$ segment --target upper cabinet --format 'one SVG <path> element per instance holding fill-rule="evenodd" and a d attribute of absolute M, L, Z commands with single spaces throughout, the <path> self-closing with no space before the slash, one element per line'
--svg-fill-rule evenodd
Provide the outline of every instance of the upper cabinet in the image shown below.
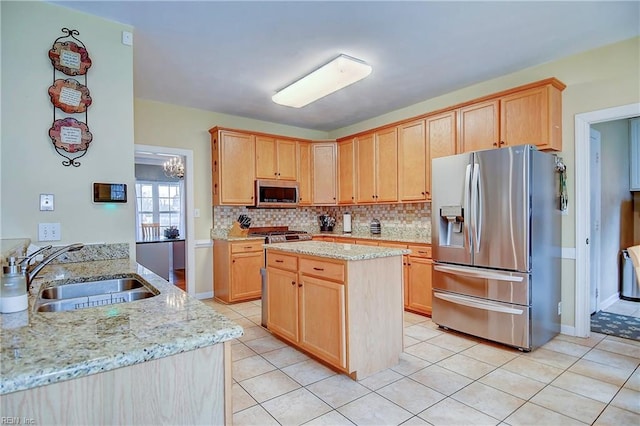
<path fill-rule="evenodd" d="M 398 153 L 397 130 L 395 126 L 369 134 L 362 135 L 356 138 L 356 180 L 357 184 L 356 199 L 358 203 L 398 202 Z"/>
<path fill-rule="evenodd" d="M 397 127 L 398 135 L 398 173 L 399 201 L 426 201 L 428 198 L 428 178 L 429 170 L 427 159 L 427 144 L 425 130 L 425 120 L 419 120 L 401 125 Z"/>
<path fill-rule="evenodd" d="M 311 143 L 312 155 L 312 203 L 315 205 L 335 205 L 337 202 L 337 167 L 336 142 L 323 142 L 321 143 Z"/>
<path fill-rule="evenodd" d="M 216 128 L 210 129 L 211 139 L 212 163 L 212 197 L 214 205 L 254 205 L 255 136 L 249 134 Z"/>
<path fill-rule="evenodd" d="M 561 123 L 562 119 L 561 100 L 561 91 L 565 85 L 559 85 L 552 82 L 543 86 L 520 91 L 500 98 L 500 141 L 507 145 L 514 145 L 529 144 L 536 145 L 539 150 L 561 150 L 562 146 L 561 142 L 562 132 Z"/>
<path fill-rule="evenodd" d="M 353 139 L 338 143 L 338 204 L 355 204 L 355 190 L 356 186 L 355 179 L 355 143 Z"/>
<path fill-rule="evenodd" d="M 427 160 L 426 175 L 426 188 L 427 198 L 431 200 L 431 160 L 435 158 L 452 155 L 456 154 L 457 138 L 456 111 L 449 111 L 427 117 L 425 121 L 426 133 Z"/>
<path fill-rule="evenodd" d="M 297 144 L 298 172 L 299 192 L 299 205 L 312 205 L 312 180 L 311 175 L 312 165 L 311 142 L 299 141 Z"/>
<path fill-rule="evenodd" d="M 280 139 L 273 137 L 260 135 L 255 137 L 256 151 L 256 178 L 261 179 L 297 180 L 296 141 L 290 140 Z"/>
<path fill-rule="evenodd" d="M 499 102 L 495 100 L 488 101 L 469 105 L 459 109 L 459 118 L 460 122 L 459 133 L 459 152 L 466 152 L 496 148 L 500 146 L 499 113 Z"/>

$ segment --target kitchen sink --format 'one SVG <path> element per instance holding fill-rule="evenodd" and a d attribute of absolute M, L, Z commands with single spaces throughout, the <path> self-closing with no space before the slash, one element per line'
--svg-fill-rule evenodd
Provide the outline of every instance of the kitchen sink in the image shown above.
<path fill-rule="evenodd" d="M 62 285 L 41 290 L 34 307 L 36 312 L 61 312 L 135 301 L 153 297 L 160 293 L 157 289 L 135 278 L 123 278 L 119 279 L 110 279 Z"/>
<path fill-rule="evenodd" d="M 40 294 L 40 298 L 45 299 L 64 299 L 99 295 L 125 291 L 134 289 L 143 288 L 145 284 L 134 278 L 126 278 L 122 279 L 111 279 L 62 285 L 57 287 L 53 287 L 42 290 Z"/>

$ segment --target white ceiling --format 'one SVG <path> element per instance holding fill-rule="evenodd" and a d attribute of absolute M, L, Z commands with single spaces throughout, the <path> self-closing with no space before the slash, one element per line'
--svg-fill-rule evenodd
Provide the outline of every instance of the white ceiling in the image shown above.
<path fill-rule="evenodd" d="M 501 2 L 415 1 L 408 2 L 352 1 L 245 2 L 193 1 L 50 1 L 57 4 L 134 26 L 134 97 L 318 130 L 330 131 L 470 85 L 569 55 L 640 35 L 640 1 Z M 299 110 L 272 103 L 271 95 L 341 53 L 358 58 L 372 65 L 374 71 L 368 78 Z"/>

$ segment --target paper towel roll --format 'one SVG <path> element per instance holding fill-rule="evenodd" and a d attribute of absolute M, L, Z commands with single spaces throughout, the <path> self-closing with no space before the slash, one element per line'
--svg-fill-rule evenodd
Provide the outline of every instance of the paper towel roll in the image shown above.
<path fill-rule="evenodd" d="M 351 223 L 351 217 L 350 213 L 346 212 L 348 213 L 344 213 L 343 218 L 343 232 L 346 233 L 350 233 L 352 232 Z"/>

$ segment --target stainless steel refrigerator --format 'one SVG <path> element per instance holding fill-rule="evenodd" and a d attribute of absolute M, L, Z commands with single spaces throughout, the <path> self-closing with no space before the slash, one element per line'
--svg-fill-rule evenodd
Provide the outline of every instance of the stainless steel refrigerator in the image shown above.
<path fill-rule="evenodd" d="M 517 146 L 437 158 L 432 161 L 432 245 L 434 264 L 432 281 L 433 287 L 432 320 L 440 326 L 495 341 L 527 351 L 544 344 L 560 331 L 561 292 L 560 273 L 561 217 L 557 207 L 555 159 L 552 155 L 538 151 L 531 145 Z"/>

